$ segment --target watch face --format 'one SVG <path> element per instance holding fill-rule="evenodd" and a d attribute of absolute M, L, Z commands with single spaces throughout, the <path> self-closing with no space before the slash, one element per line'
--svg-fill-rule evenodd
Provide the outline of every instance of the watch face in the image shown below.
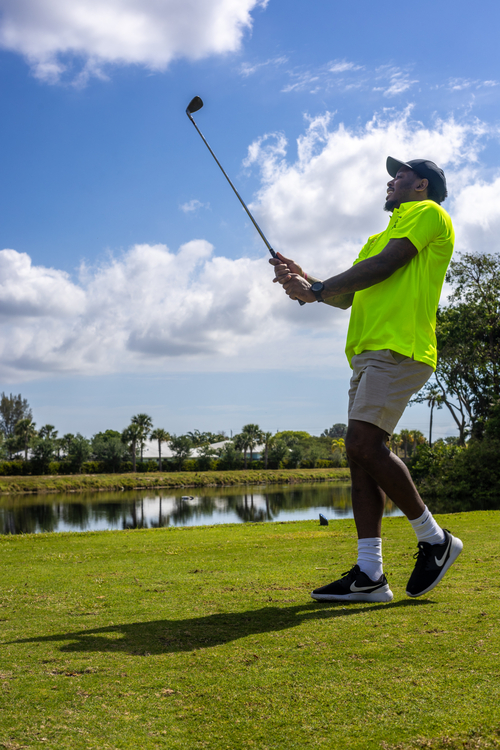
<path fill-rule="evenodd" d="M 311 289 L 315 295 L 318 301 L 322 301 L 322 299 L 321 294 L 324 288 L 324 286 L 323 282 L 315 282 L 315 283 L 311 285 Z"/>

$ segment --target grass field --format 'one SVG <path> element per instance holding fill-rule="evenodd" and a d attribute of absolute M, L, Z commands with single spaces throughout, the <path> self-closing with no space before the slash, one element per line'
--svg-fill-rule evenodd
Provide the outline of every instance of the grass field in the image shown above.
<path fill-rule="evenodd" d="M 464 540 L 464 552 L 437 589 L 421 599 L 409 600 L 404 593 L 416 546 L 409 524 L 402 517 L 383 520 L 385 570 L 396 599 L 390 604 L 320 604 L 310 599 L 310 590 L 347 570 L 356 558 L 353 521 L 333 521 L 327 528 L 308 522 L 9 537 L 0 537 L 1 590 L 0 623 L 1 747 L 70 750 L 230 749 L 323 749 L 444 750 L 500 748 L 500 591 L 498 573 L 500 558 L 500 512 L 481 512 L 440 517 L 441 523 Z"/>
<path fill-rule="evenodd" d="M 134 489 L 199 487 L 216 486 L 230 486 L 250 484 L 281 484 L 320 481 L 342 481 L 351 480 L 348 468 L 332 468 L 326 469 L 249 470 L 192 472 L 164 472 L 112 474 L 53 476 L 12 476 L 0 477 L 0 495 L 23 493 L 44 493 Z"/>

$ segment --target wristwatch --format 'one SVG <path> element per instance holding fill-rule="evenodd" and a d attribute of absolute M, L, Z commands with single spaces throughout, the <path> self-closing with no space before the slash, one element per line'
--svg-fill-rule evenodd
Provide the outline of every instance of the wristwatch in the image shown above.
<path fill-rule="evenodd" d="M 320 281 L 317 281 L 311 285 L 311 290 L 315 295 L 318 302 L 323 302 L 322 296 L 321 296 L 323 291 L 325 287 L 324 283 Z"/>

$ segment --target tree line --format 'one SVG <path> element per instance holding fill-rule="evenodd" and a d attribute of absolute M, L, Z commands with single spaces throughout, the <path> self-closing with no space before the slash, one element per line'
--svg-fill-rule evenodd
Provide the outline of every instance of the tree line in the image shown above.
<path fill-rule="evenodd" d="M 171 434 L 164 428 L 155 427 L 151 415 L 141 413 L 133 416 L 128 426 L 120 432 L 112 429 L 97 433 L 90 439 L 81 435 L 69 433 L 60 436 L 54 426 L 49 424 L 36 428 L 28 402 L 22 396 L 2 393 L 0 400 L 0 474 L 19 473 L 47 474 L 66 473 L 113 473 L 131 471 L 197 470 L 202 471 L 213 469 L 230 470 L 254 468 L 298 468 L 347 467 L 345 444 L 347 424 L 337 423 L 317 437 L 303 431 L 267 432 L 251 422 L 229 440 L 223 432 L 203 432 L 197 429 L 182 435 Z M 402 430 L 390 438 L 389 448 L 406 460 L 410 460 L 418 446 L 427 442 L 419 430 Z M 158 460 L 144 458 L 144 449 L 148 441 L 156 441 L 158 446 Z M 165 459 L 165 446 L 169 447 L 172 455 Z M 225 443 L 217 448 L 213 445 L 221 442 Z M 257 460 L 255 454 L 257 447 L 259 451 Z"/>
<path fill-rule="evenodd" d="M 144 413 L 134 415 L 125 429 L 121 431 L 109 429 L 88 439 L 79 433 L 68 433 L 60 436 L 54 425 L 47 424 L 37 430 L 29 404 L 22 396 L 2 393 L 0 400 L 0 474 L 32 474 L 78 473 L 85 471 L 91 473 L 113 473 L 125 471 L 188 470 L 204 471 L 212 469 L 283 468 L 346 466 L 344 438 L 347 427 L 338 423 L 318 437 L 302 431 L 266 432 L 256 424 L 248 424 L 229 440 L 224 432 L 203 432 L 197 429 L 182 435 L 171 434 L 168 430 L 154 426 L 152 417 Z M 158 441 L 158 460 L 143 457 L 147 441 Z M 164 458 L 164 446 L 169 446 L 172 456 Z M 261 450 L 257 461 L 254 454 L 258 446 Z M 221 442 L 225 443 L 217 448 L 213 445 Z"/>

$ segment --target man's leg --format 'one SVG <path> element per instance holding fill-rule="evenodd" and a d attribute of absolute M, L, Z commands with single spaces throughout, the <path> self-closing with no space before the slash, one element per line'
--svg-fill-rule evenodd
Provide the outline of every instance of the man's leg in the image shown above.
<path fill-rule="evenodd" d="M 346 439 L 346 450 L 351 466 L 353 511 L 359 538 L 380 536 L 381 522 L 383 514 L 385 493 L 410 520 L 418 519 L 425 511 L 425 506 L 416 489 L 406 465 L 387 448 L 387 432 L 371 423 L 350 419 Z"/>
<path fill-rule="evenodd" d="M 315 590 L 312 594 L 314 599 L 332 601 L 349 601 L 390 602 L 393 597 L 382 569 L 381 535 L 381 524 L 385 500 L 385 493 L 370 474 L 361 466 L 352 461 L 348 450 L 352 487 L 351 491 L 354 517 L 358 534 L 358 558 L 355 566 L 339 580 Z M 351 420 L 346 438 L 346 448 L 351 433 Z M 383 431 L 374 428 L 384 435 Z"/>
<path fill-rule="evenodd" d="M 352 359 L 353 372 L 349 393 L 349 421 L 346 446 L 351 471 L 353 512 L 358 533 L 358 560 L 356 565 L 339 580 L 315 590 L 312 594 L 313 598 L 323 600 L 391 601 L 392 595 L 382 571 L 381 531 L 385 494 L 399 507 L 409 520 L 417 536 L 419 549 L 417 562 L 407 587 L 407 595 L 419 596 L 429 591 L 437 584 L 461 551 L 462 543 L 440 528 L 424 504 L 417 491 L 405 464 L 387 448 L 387 435 L 392 432 L 403 412 L 411 395 L 420 389 L 432 373 L 431 367 L 389 350 L 363 352 Z M 376 425 L 383 423 L 385 430 Z"/>
<path fill-rule="evenodd" d="M 350 419 L 346 439 L 346 450 L 351 465 L 353 510 L 360 546 L 365 538 L 380 537 L 384 503 L 384 491 L 408 518 L 419 540 L 419 551 L 416 565 L 407 586 L 407 594 L 414 597 L 425 594 L 437 585 L 462 550 L 462 542 L 447 531 L 440 528 L 418 494 L 406 465 L 388 449 L 386 443 L 387 433 L 373 424 Z"/>

